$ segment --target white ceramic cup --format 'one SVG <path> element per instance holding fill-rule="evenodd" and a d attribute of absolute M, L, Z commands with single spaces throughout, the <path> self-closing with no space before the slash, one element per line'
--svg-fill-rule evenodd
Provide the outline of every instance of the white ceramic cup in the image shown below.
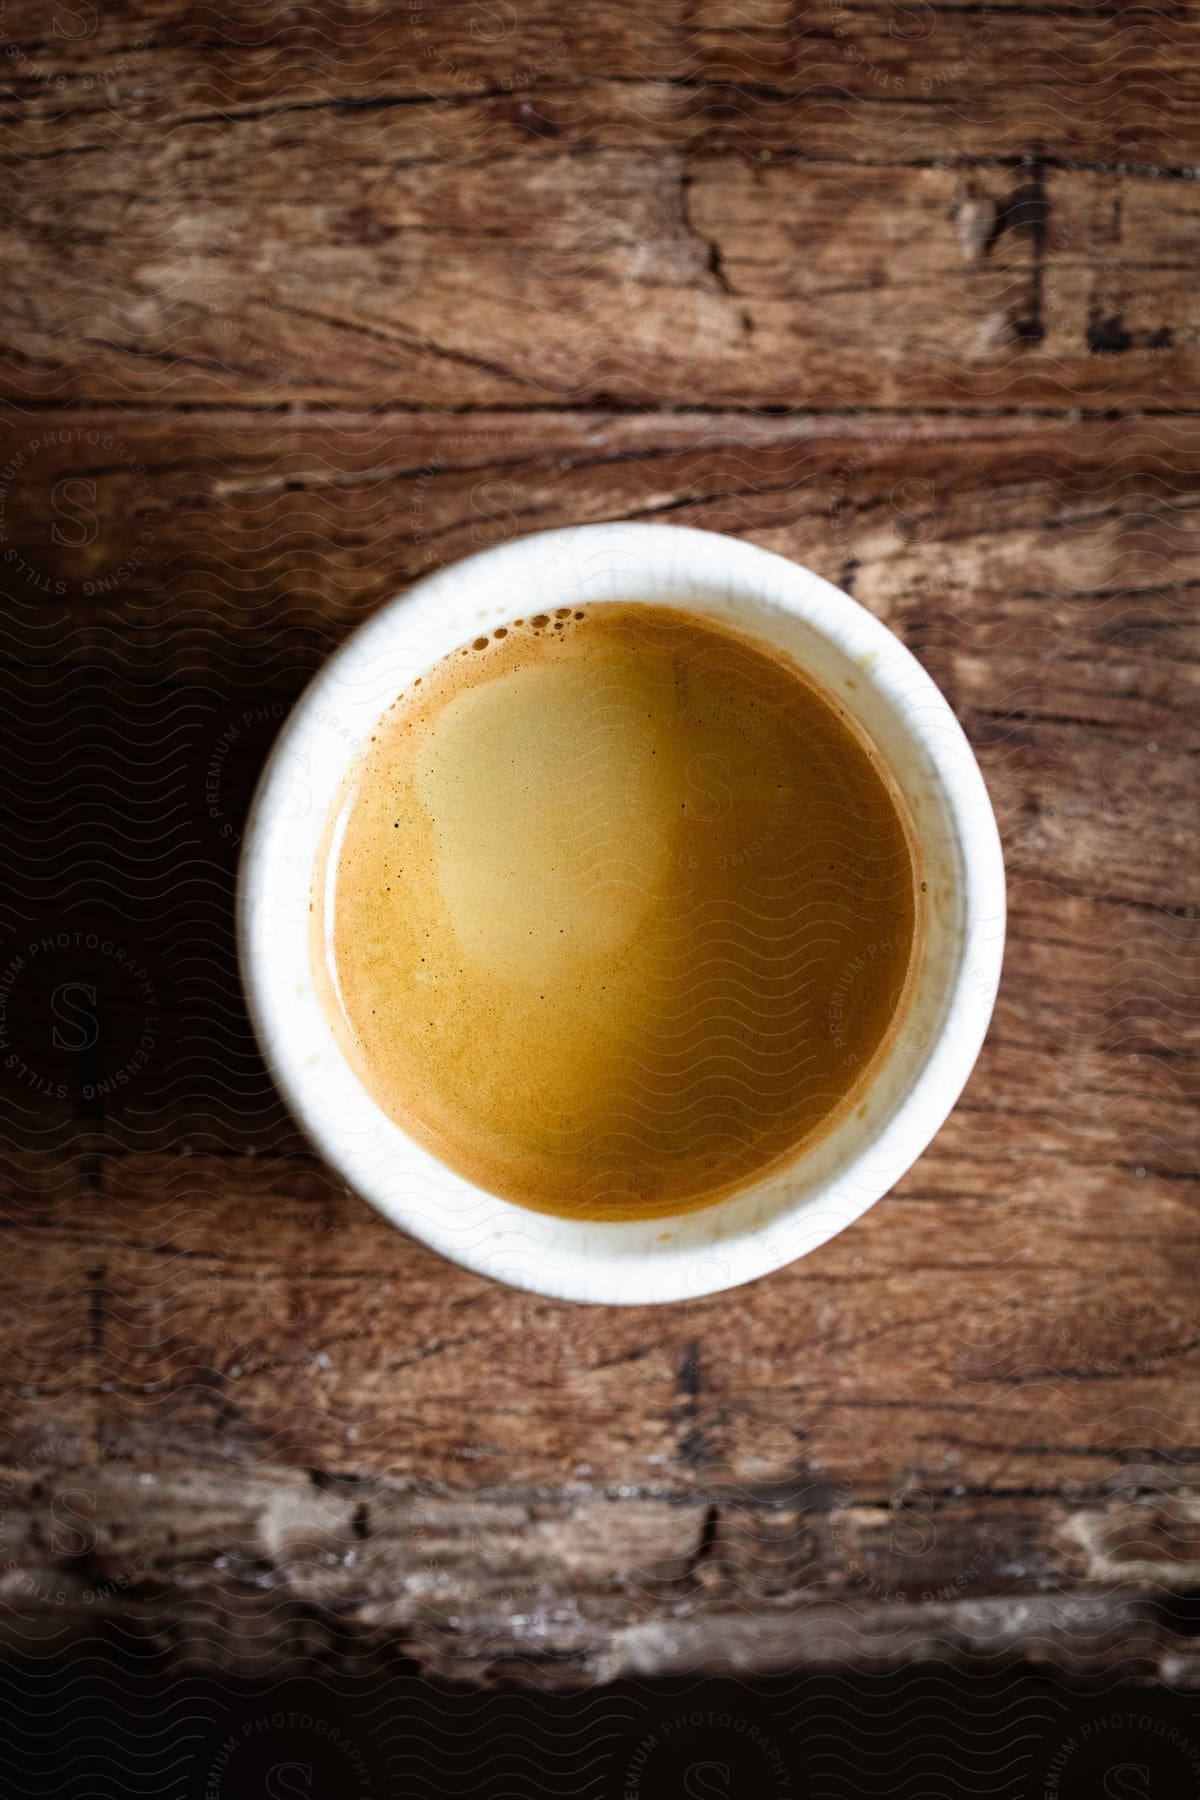
<path fill-rule="evenodd" d="M 996 822 L 978 766 L 954 715 L 931 679 L 894 635 L 855 601 L 806 569 L 742 541 L 693 529 L 619 522 L 525 536 L 441 570 L 384 606 L 325 664 L 294 708 L 263 771 L 244 841 L 240 874 L 239 939 L 245 985 L 255 1027 L 276 1082 L 325 1159 L 392 1222 L 453 1261 L 497 1280 L 559 1299 L 615 1303 L 680 1301 L 750 1281 L 807 1254 L 854 1221 L 906 1173 L 951 1111 L 978 1055 L 992 1011 L 1002 962 L 1005 919 L 1004 873 Z M 920 971 L 904 1021 L 860 1106 L 788 1165 L 714 1205 L 676 1217 L 605 1223 L 542 1216 L 481 1190 L 435 1159 L 386 1116 L 344 1061 L 317 994 L 308 953 L 310 892 L 323 826 L 349 764 L 397 693 L 463 641 L 538 611 L 630 600 L 673 604 L 719 618 L 790 654 L 832 692 L 867 731 L 907 800 L 917 830 L 927 890 L 927 931 Z M 899 1220 L 895 1255 L 905 1256 Z"/>

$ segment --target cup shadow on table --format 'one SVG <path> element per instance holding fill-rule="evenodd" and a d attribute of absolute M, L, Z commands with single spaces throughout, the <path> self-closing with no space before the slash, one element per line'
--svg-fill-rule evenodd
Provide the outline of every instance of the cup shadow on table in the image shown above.
<path fill-rule="evenodd" d="M 265 757 L 308 671 L 277 675 L 267 690 L 252 677 L 234 685 L 146 683 L 84 666 L 30 671 L 16 684 L 0 732 L 13 803 L 7 834 L 10 916 L 0 987 L 6 1055 L 0 1056 L 0 1088 L 14 1148 L 43 1148 L 49 1131 L 59 1148 L 91 1156 L 141 1151 L 294 1152 L 305 1146 L 271 1084 L 254 1040 L 239 981 L 234 926 L 237 859 L 250 801 Z"/>

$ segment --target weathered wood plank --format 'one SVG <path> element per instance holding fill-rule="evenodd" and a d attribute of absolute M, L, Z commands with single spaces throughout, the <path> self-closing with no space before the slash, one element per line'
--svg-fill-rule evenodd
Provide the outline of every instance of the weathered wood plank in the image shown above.
<path fill-rule="evenodd" d="M 1046 1497 L 983 1501 L 942 1496 L 888 1507 L 839 1495 L 832 1510 L 812 1511 L 803 1495 L 779 1496 L 771 1511 L 756 1511 L 739 1495 L 682 1507 L 657 1498 L 481 1497 L 467 1504 L 374 1482 L 349 1484 L 323 1476 L 170 1474 L 114 1468 L 73 1474 L 29 1466 L 2 1475 L 12 1507 L 0 1642 L 26 1652 L 42 1631 L 62 1639 L 65 1626 L 90 1631 L 114 1617 L 146 1643 L 189 1663 L 283 1676 L 314 1655 L 360 1672 L 374 1655 L 407 1655 L 440 1676 L 566 1683 L 677 1670 L 863 1666 L 976 1655 L 1042 1659 L 1052 1644 L 1060 1665 L 1085 1674 L 1112 1669 L 1192 1687 L 1197 1667 L 1171 1608 L 1170 1588 L 1196 1575 L 1196 1494 L 1138 1496 L 1134 1480 L 1059 1506 Z"/>
<path fill-rule="evenodd" d="M 1195 238 L 1200 199 L 1194 184 L 1030 167 L 970 175 L 944 167 L 898 168 L 620 150 L 548 156 L 534 149 L 493 164 L 408 161 L 404 112 L 384 112 L 337 139 L 308 113 L 273 121 L 275 145 L 239 145 L 218 125 L 183 129 L 154 163 L 139 143 L 82 159 L 66 192 L 58 160 L 23 167 L 20 208 L 10 215 L 1 379 L 8 397 L 377 405 L 388 400 L 434 406 L 574 404 L 611 398 L 628 405 L 689 405 L 700 392 L 710 406 L 1007 408 L 1031 404 L 1176 410 L 1200 390 L 1195 282 L 1186 245 Z"/>
<path fill-rule="evenodd" d="M 754 6 L 658 0 L 635 8 L 593 0 L 566 13 L 551 0 L 525 0 L 520 8 L 332 3 L 307 11 L 182 8 L 172 0 L 125 0 L 58 19 L 35 0 L 9 0 L 4 18 L 6 97 L 62 145 L 94 141 L 118 121 L 150 124 L 161 134 L 192 118 L 240 119 L 296 107 L 407 107 L 440 149 L 444 130 L 477 149 L 477 121 L 502 142 L 570 140 L 575 118 L 586 120 L 589 141 L 614 134 L 782 151 L 854 153 L 879 160 L 958 155 L 1013 156 L 1034 150 L 1082 159 L 1183 165 L 1195 160 L 1200 107 L 1194 69 L 1198 25 L 1187 7 L 1174 3 L 1148 10 L 998 4 L 984 8 L 871 0 L 757 0 Z"/>
<path fill-rule="evenodd" d="M 648 518 L 748 535 L 836 580 L 928 649 L 937 679 L 954 681 L 953 658 L 937 650 L 969 629 L 992 655 L 999 630 L 1018 648 L 1032 630 L 1041 651 L 1082 649 L 1069 640 L 1079 628 L 1097 633 L 1087 652 L 1127 642 L 1195 650 L 1187 583 L 1197 576 L 1195 505 L 1200 429 L 1186 418 L 1085 421 L 878 416 L 832 419 L 552 412 L 523 417 L 518 435 L 511 415 L 182 413 L 57 408 L 34 415 L 0 411 L 0 567 L 10 599 L 0 654 L 23 666 L 121 660 L 138 679 L 192 680 L 253 667 L 254 685 L 293 683 L 378 604 L 424 572 L 522 531 L 613 518 Z"/>
<path fill-rule="evenodd" d="M 754 1291 L 671 1309 L 576 1310 L 513 1293 L 450 1268 L 394 1233 L 310 1162 L 135 1156 L 108 1164 L 80 1227 L 40 1221 L 29 1251 L 47 1257 L 45 1231 L 58 1232 L 60 1332 L 69 1378 L 88 1319 L 96 1320 L 104 1379 L 97 1429 L 105 1458 L 147 1466 L 270 1462 L 431 1483 L 453 1490 L 630 1488 L 685 1493 L 725 1480 L 763 1495 L 771 1483 L 815 1479 L 875 1495 L 913 1485 L 1062 1488 L 1112 1475 L 1133 1448 L 1167 1460 L 1198 1438 L 1200 1393 L 1182 1377 L 1195 1350 L 1190 1291 L 1197 1232 L 1186 1181 L 1172 1179 L 1187 1120 L 1153 1079 L 1114 1097 L 1126 1143 L 1108 1143 L 1077 1115 L 1058 1123 L 1055 1093 L 989 1105 L 989 1094 L 1022 1051 L 1006 1046 L 1001 1038 L 956 1120 L 895 1195 L 850 1232 Z M 1149 1162 L 1142 1177 L 1113 1161 L 1142 1143 Z M 38 1341 L 57 1341 L 43 1301 Z"/>

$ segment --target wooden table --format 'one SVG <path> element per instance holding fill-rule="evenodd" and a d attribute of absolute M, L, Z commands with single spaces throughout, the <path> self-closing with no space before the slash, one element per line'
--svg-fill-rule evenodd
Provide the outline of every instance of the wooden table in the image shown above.
<path fill-rule="evenodd" d="M 0 977 L 4 1200 L 2 1642 L 57 1645 L 115 1618 L 173 1656 L 256 1670 L 302 1646 L 338 1657 L 400 1651 L 436 1674 L 560 1683 L 703 1667 L 747 1671 L 1001 1653 L 1195 1684 L 1200 1541 L 1196 1166 L 1195 596 L 1200 570 L 1198 23 L 1182 9 L 768 0 L 352 1 L 211 8 L 178 0 L 7 0 L 3 13 L 0 527 L 9 827 Z M 949 696 L 980 755 L 1007 846 L 1012 934 L 994 1030 L 959 1108 L 907 1179 L 851 1231 L 753 1288 L 664 1309 L 571 1309 L 488 1284 L 405 1242 L 315 1159 L 273 1093 L 242 1012 L 230 910 L 246 801 L 277 723 L 326 653 L 404 583 L 479 546 L 554 523 L 667 519 L 744 536 L 827 574 L 900 633 Z"/>

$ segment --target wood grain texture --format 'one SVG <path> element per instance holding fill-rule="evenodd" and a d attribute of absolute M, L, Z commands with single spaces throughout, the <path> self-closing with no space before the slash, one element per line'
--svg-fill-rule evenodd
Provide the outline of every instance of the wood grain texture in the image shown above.
<path fill-rule="evenodd" d="M 1200 487 L 1193 163 L 1200 162 L 1194 16 L 1081 8 L 738 4 L 490 8 L 369 4 L 247 9 L 115 4 L 74 36 L 66 14 L 11 1 L 3 12 L 0 520 L 5 762 L 14 799 L 0 953 L 3 1644 L 15 1650 L 117 1618 L 182 1659 L 277 1670 L 290 1657 L 414 1656 L 439 1673 L 555 1683 L 626 1673 L 1011 1653 L 1197 1685 L 1193 1601 L 1200 1588 L 1200 1390 L 1196 1378 L 1196 752 Z M 1010 878 L 1011 940 L 994 1030 L 958 1109 L 907 1179 L 852 1230 L 751 1289 L 666 1309 L 569 1309 L 478 1280 L 400 1238 L 322 1167 L 274 1095 L 242 1009 L 230 920 L 237 852 L 256 773 L 288 707 L 327 652 L 405 582 L 484 545 L 555 523 L 654 518 L 744 535 L 838 581 L 903 637 L 944 689 L 975 745 L 999 814 Z"/>
<path fill-rule="evenodd" d="M 22 167 L 22 212 L 10 229 L 0 392 L 11 397 L 217 402 L 532 406 L 611 400 L 630 406 L 759 406 L 996 409 L 1023 405 L 1177 409 L 1196 390 L 1198 306 L 1187 247 L 1196 230 L 1200 192 L 1191 181 L 1156 181 L 1140 173 L 1048 169 L 1034 151 L 1014 169 L 877 165 L 648 148 L 523 144 L 496 156 L 439 159 L 406 108 L 370 113 L 348 133 L 343 116 L 316 111 L 257 121 L 242 143 L 236 124 L 179 125 L 159 150 L 157 130 L 89 150 L 65 196 L 59 155 Z"/>

